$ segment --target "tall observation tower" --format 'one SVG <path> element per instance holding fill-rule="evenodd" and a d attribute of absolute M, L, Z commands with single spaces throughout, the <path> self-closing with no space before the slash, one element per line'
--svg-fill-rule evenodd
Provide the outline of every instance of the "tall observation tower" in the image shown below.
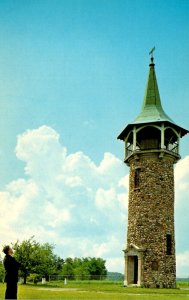
<path fill-rule="evenodd" d="M 162 107 L 156 78 L 153 51 L 151 51 L 151 61 L 149 67 L 149 74 L 142 109 L 138 117 L 123 130 L 117 138 L 123 140 L 125 145 L 125 157 L 124 162 L 130 167 L 129 192 L 128 217 L 127 246 L 124 251 L 125 261 L 125 284 L 149 287 L 158 287 L 175 288 L 176 284 L 176 269 L 175 246 L 174 219 L 174 164 L 180 159 L 179 150 L 179 140 L 189 131 L 176 124 L 164 111 Z"/>

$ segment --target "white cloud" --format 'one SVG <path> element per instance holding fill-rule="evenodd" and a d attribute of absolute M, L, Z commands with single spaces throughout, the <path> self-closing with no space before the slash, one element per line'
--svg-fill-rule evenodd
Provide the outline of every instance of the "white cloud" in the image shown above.
<path fill-rule="evenodd" d="M 26 163 L 25 170 L 26 174 L 32 177 L 33 180 L 40 181 L 40 184 L 46 188 L 48 187 L 48 183 L 56 177 L 61 171 L 61 167 L 64 160 L 66 156 L 66 148 L 61 145 L 59 141 L 59 135 L 51 127 L 43 126 L 39 128 L 34 130 L 28 130 L 23 134 L 18 136 L 17 144 L 16 149 L 16 155 L 19 159 L 24 161 Z"/>
<path fill-rule="evenodd" d="M 38 189 L 35 183 L 31 180 L 18 179 L 18 180 L 12 182 L 6 187 L 4 191 L 0 192 L 1 207 L 0 214 L 0 219 L 1 241 L 5 242 L 8 238 L 7 235 L 11 236 L 11 239 L 15 241 L 17 237 L 16 232 L 20 225 L 20 222 L 23 216 L 24 219 L 25 211 L 29 209 L 30 203 L 38 194 Z M 18 230 L 18 236 L 20 236 L 19 232 Z"/>
<path fill-rule="evenodd" d="M 188 270 L 189 268 L 187 258 L 189 262 L 189 251 L 188 253 L 189 246 L 188 233 L 189 223 L 188 218 L 189 220 L 189 192 L 188 194 L 189 188 L 189 156 L 182 159 L 176 164 L 175 169 L 175 234 L 176 238 L 177 258 L 177 276 L 182 277 L 187 277 L 189 274 Z"/>
<path fill-rule="evenodd" d="M 56 250 L 61 256 L 66 257 L 70 255 L 77 256 L 102 256 L 106 259 L 110 256 L 117 256 L 122 258 L 122 252 L 123 236 L 125 229 L 125 222 L 126 208 L 123 204 L 124 198 L 127 203 L 127 188 L 122 183 L 125 170 L 122 162 L 111 153 L 105 153 L 103 158 L 99 165 L 96 165 L 88 156 L 81 152 L 68 154 L 65 146 L 61 145 L 58 134 L 51 128 L 47 126 L 43 126 L 37 129 L 27 131 L 23 134 L 18 136 L 16 151 L 16 156 L 20 159 L 25 162 L 25 169 L 28 179 L 19 179 L 10 183 L 5 190 L 1 192 L 2 213 L 4 217 L 0 231 L 5 229 L 5 234 L 1 236 L 2 243 L 25 239 L 33 235 L 39 240 L 56 244 Z"/>
<path fill-rule="evenodd" d="M 113 188 L 106 190 L 99 188 L 97 191 L 96 196 L 96 200 L 95 202 L 97 207 L 103 210 L 104 210 L 105 214 L 108 211 L 109 214 L 109 209 L 111 209 L 111 210 L 115 208 L 115 205 L 117 201 L 117 195 L 115 189 Z"/>
<path fill-rule="evenodd" d="M 176 164 L 175 169 L 175 224 L 177 253 L 180 255 L 189 248 L 188 232 L 189 224 L 189 192 L 188 194 L 189 188 L 189 156 L 186 156 L 186 157 L 182 159 Z"/>
<path fill-rule="evenodd" d="M 189 277 L 189 251 L 183 251 L 183 252 L 177 255 L 177 276 L 181 278 L 186 277 L 184 278 Z"/>
<path fill-rule="evenodd" d="M 110 270 L 112 271 L 110 272 L 122 272 L 120 273 L 124 274 L 124 267 L 123 258 L 121 257 L 116 257 L 118 258 L 113 257 L 113 258 L 110 257 L 107 262 L 106 265 L 107 269 Z"/>
<path fill-rule="evenodd" d="M 44 210 L 44 216 L 47 216 L 47 224 L 53 228 L 55 228 L 60 225 L 64 223 L 64 222 L 66 223 L 70 221 L 70 213 L 69 209 L 65 208 L 63 209 L 60 207 L 54 207 L 56 206 L 52 203 L 48 202 L 45 207 Z"/>
<path fill-rule="evenodd" d="M 189 171 L 189 156 L 186 156 L 186 157 L 182 159 L 176 164 L 175 169 L 175 179 L 177 186 L 178 189 L 179 184 L 182 184 L 182 180 L 187 181 L 185 182 L 189 183 L 188 181 Z"/>

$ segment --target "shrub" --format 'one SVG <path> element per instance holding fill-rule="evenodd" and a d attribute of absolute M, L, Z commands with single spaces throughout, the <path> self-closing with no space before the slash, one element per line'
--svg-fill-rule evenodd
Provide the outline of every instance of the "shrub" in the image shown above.
<path fill-rule="evenodd" d="M 33 273 L 32 275 L 31 273 L 27 280 L 29 282 L 34 282 L 32 283 L 37 284 L 40 280 L 41 282 L 41 276 L 38 274 Z"/>

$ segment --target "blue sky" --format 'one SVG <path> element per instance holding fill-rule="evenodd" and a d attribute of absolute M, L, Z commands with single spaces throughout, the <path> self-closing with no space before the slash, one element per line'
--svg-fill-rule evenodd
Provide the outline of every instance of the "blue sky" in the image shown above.
<path fill-rule="evenodd" d="M 156 72 L 162 104 L 167 114 L 179 125 L 189 129 L 188 107 L 189 87 L 189 0 L 158 1 L 138 0 L 131 1 L 111 0 L 13 0 L 0 1 L 0 163 L 0 185 L 2 201 L 7 224 L 9 235 L 1 234 L 3 241 L 26 238 L 34 234 L 40 240 L 53 241 L 57 246 L 57 252 L 62 255 L 91 256 L 97 253 L 107 259 L 109 270 L 123 271 L 123 259 L 121 251 L 124 247 L 127 212 L 128 177 L 128 169 L 121 161 L 123 157 L 123 144 L 116 138 L 123 128 L 137 116 L 141 108 L 147 79 L 150 49 L 155 46 L 155 54 Z M 189 136 L 185 136 L 181 142 L 181 153 L 182 159 L 175 168 L 176 192 L 176 219 L 178 275 L 188 276 L 189 246 L 187 239 L 189 203 L 187 193 L 189 183 L 188 162 Z M 35 212 L 40 212 L 40 218 L 36 220 Z M 7 206 L 11 210 L 6 214 Z"/>

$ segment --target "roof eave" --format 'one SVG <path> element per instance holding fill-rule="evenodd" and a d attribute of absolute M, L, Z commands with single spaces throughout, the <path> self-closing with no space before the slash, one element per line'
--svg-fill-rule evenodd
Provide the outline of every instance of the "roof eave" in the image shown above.
<path fill-rule="evenodd" d="M 147 125 L 145 126 L 158 124 L 160 123 L 169 124 L 172 125 L 170 126 L 176 129 L 180 132 L 180 137 L 182 137 L 188 133 L 189 133 L 189 131 L 186 129 L 176 124 L 175 123 L 168 120 L 155 120 L 157 121 L 152 120 L 148 122 L 147 121 L 138 123 L 134 122 L 127 125 L 123 131 L 121 132 L 117 138 L 124 141 L 125 138 L 131 129 L 132 127 L 137 126 L 135 127 L 140 127 L 140 125 Z"/>

